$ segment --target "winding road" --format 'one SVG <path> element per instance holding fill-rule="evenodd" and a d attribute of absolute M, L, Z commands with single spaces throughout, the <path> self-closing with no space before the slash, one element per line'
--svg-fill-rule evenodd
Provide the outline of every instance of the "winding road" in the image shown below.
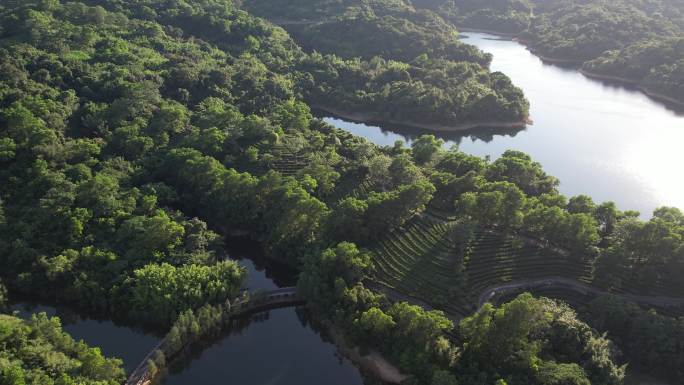
<path fill-rule="evenodd" d="M 523 280 L 504 283 L 492 286 L 484 290 L 478 297 L 478 309 L 493 298 L 497 296 L 529 290 L 543 288 L 557 288 L 570 290 L 585 295 L 592 295 L 597 296 L 609 294 L 641 305 L 648 305 L 666 308 L 671 307 L 684 307 L 684 298 L 677 297 L 657 296 L 646 296 L 627 294 L 621 294 L 611 293 L 593 286 L 572 279 L 561 277 L 548 277 L 544 278 Z"/>
<path fill-rule="evenodd" d="M 478 295 L 477 310 L 481 309 L 484 304 L 490 302 L 497 296 L 519 293 L 536 289 L 562 289 L 572 291 L 584 295 L 598 296 L 605 295 L 611 295 L 641 305 L 665 308 L 679 308 L 684 310 L 684 298 L 663 296 L 648 296 L 612 293 L 576 280 L 557 276 L 551 276 L 542 278 L 521 280 L 502 283 L 488 287 Z M 400 292 L 393 288 L 378 283 L 366 282 L 366 286 L 384 294 L 392 301 L 397 302 L 403 301 L 419 306 L 428 311 L 439 309 L 418 298 Z M 454 313 L 446 313 L 448 318 L 456 323 L 469 314 Z"/>

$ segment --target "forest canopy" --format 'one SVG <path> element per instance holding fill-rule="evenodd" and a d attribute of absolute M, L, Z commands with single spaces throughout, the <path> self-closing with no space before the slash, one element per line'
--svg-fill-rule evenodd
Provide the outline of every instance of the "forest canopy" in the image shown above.
<path fill-rule="evenodd" d="M 568 198 L 557 192 L 559 182 L 526 154 L 510 150 L 494 161 L 445 148 L 435 136 L 423 135 L 411 144 L 379 147 L 313 117 L 312 104 L 372 114 L 375 118 L 449 124 L 488 120 L 507 122 L 526 119 L 528 103 L 506 75 L 488 70 L 489 56 L 456 41 L 455 28 L 438 14 L 413 8 L 403 2 L 321 3 L 310 11 L 318 38 L 305 40 L 243 10 L 266 11 L 254 5 L 218 0 L 193 1 L 129 0 L 67 2 L 43 1 L 2 3 L 0 10 L 0 277 L 8 291 L 153 326 L 196 329 L 194 319 L 216 319 L 210 309 L 229 304 L 242 290 L 246 274 L 234 261 L 225 261 L 222 234 L 246 233 L 263 245 L 269 257 L 298 271 L 298 287 L 318 316 L 336 326 L 357 345 L 378 350 L 420 383 L 466 381 L 554 384 L 619 383 L 623 371 L 610 341 L 586 327 L 567 306 L 525 296 L 499 308 L 488 305 L 458 328 L 445 312 L 392 300 L 373 286 L 383 255 L 380 240 L 398 234 L 415 221 L 428 218 L 450 223 L 441 230 L 460 241 L 449 243 L 457 257 L 450 271 L 458 280 L 448 294 L 463 295 L 465 257 L 480 235 L 496 235 L 559 254 L 564 263 L 589 267 L 593 281 L 611 292 L 682 293 L 681 274 L 684 269 L 684 215 L 675 208 L 660 208 L 648 222 L 637 219 L 638 213 L 618 210 L 612 202 L 596 203 L 586 196 Z M 52 331 L 60 339 L 52 347 L 69 356 L 84 354 L 108 375 L 79 371 L 71 360 L 66 375 L 120 381 L 118 365 Z M 377 42 L 389 41 L 387 53 L 358 40 L 357 32 L 376 31 Z M 335 49 L 330 36 L 342 31 L 356 43 Z M 27 330 L 20 320 L 4 318 L 7 330 Z M 301 2 L 301 9 L 286 8 L 282 16 L 296 18 L 311 2 Z M 501 358 L 496 351 L 499 336 L 511 337 L 501 344 L 512 355 Z M 2 369 L 27 364 L 1 356 Z M 38 318 L 32 322 L 57 330 L 56 321 Z M 412 240 L 427 245 L 431 237 L 421 234 Z M 524 13 L 516 1 L 502 6 Z M 340 18 L 327 19 L 342 3 Z M 512 323 L 507 313 L 531 323 Z M 0 306 L 6 293 L 0 289 Z"/>
<path fill-rule="evenodd" d="M 549 61 L 581 65 L 585 73 L 592 76 L 635 84 L 654 96 L 681 103 L 684 99 L 684 51 L 681 40 L 684 36 L 684 2 L 680 0 L 601 0 L 595 1 L 573 0 L 497 0 L 482 1 L 464 0 L 416 0 L 411 3 L 417 8 L 432 10 L 458 26 L 515 35 L 535 52 Z"/>
<path fill-rule="evenodd" d="M 103 357 L 99 348 L 87 346 L 83 341 L 74 341 L 69 335 L 62 331 L 59 318 L 48 318 L 45 313 L 34 314 L 28 321 L 11 316 L 0 314 L 0 380 L 4 384 L 18 385 L 23 384 L 63 385 L 72 384 L 97 385 L 120 385 L 125 379 L 121 360 Z"/>

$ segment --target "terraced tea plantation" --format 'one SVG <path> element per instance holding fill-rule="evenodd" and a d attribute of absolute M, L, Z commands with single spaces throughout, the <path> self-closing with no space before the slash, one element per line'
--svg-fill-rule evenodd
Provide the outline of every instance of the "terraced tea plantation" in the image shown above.
<path fill-rule="evenodd" d="M 271 155 L 274 155 L 274 159 L 270 160 L 268 165 L 269 169 L 275 170 L 286 176 L 294 175 L 308 164 L 308 158 L 306 155 L 298 153 L 294 153 L 284 146 L 280 145 L 275 145 Z"/>
<path fill-rule="evenodd" d="M 589 263 L 572 259 L 543 246 L 533 240 L 521 237 L 503 236 L 493 231 L 481 230 L 470 233 L 456 221 L 439 219 L 435 216 L 417 216 L 401 230 L 392 233 L 376 245 L 375 282 L 401 294 L 419 300 L 453 315 L 465 315 L 475 311 L 479 296 L 486 288 L 508 282 L 547 277 L 563 277 L 591 283 L 591 267 Z"/>
<path fill-rule="evenodd" d="M 548 248 L 544 248 L 534 241 L 520 237 L 504 236 L 492 231 L 480 231 L 473 238 L 468 246 L 464 260 L 468 288 L 474 295 L 489 287 L 506 282 L 555 276 L 573 279 L 587 283 L 591 283 L 591 264 L 561 255 Z"/>
<path fill-rule="evenodd" d="M 469 309 L 468 304 L 462 301 L 464 283 L 462 257 L 462 246 L 455 242 L 453 232 L 457 230 L 457 223 L 442 221 L 423 216 L 416 216 L 401 230 L 393 233 L 380 241 L 376 247 L 375 270 L 375 282 L 406 295 L 425 302 L 436 308 L 442 309 L 449 313 L 463 314 Z"/>

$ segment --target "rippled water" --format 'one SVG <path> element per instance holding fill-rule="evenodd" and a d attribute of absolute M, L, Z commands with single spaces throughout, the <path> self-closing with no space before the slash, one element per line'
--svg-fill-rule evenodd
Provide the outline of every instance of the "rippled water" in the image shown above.
<path fill-rule="evenodd" d="M 654 208 L 665 205 L 684 208 L 684 180 L 681 169 L 684 164 L 684 116 L 661 103 L 651 99 L 639 91 L 590 79 L 575 70 L 545 64 L 522 45 L 514 41 L 497 39 L 490 35 L 469 32 L 463 40 L 493 54 L 492 70 L 506 73 L 525 93 L 531 104 L 531 114 L 534 124 L 512 136 L 483 131 L 474 136 L 463 137 L 452 133 L 437 135 L 447 140 L 447 147 L 456 143 L 467 153 L 496 158 L 509 148 L 524 151 L 542 164 L 545 170 L 561 180 L 560 191 L 568 196 L 586 193 L 598 201 L 615 201 L 621 209 L 639 210 L 644 216 L 650 216 Z M 382 145 L 390 145 L 399 139 L 410 141 L 418 132 L 390 126 L 380 128 L 327 117 L 326 121 Z"/>

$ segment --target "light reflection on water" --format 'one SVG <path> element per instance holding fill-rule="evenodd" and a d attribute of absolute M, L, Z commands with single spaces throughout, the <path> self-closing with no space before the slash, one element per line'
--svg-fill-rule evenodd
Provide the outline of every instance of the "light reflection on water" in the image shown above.
<path fill-rule="evenodd" d="M 588 194 L 598 201 L 615 201 L 621 209 L 639 210 L 647 218 L 655 208 L 664 205 L 684 208 L 684 181 L 681 170 L 684 160 L 684 152 L 680 149 L 684 141 L 684 116 L 638 91 L 589 79 L 575 70 L 545 64 L 520 44 L 513 41 L 493 39 L 487 34 L 469 33 L 463 40 L 493 54 L 492 70 L 505 72 L 525 93 L 531 104 L 531 114 L 534 124 L 519 132 L 500 135 L 485 132 L 466 136 L 450 133 L 437 135 L 447 140 L 445 147 L 458 143 L 462 150 L 473 155 L 498 157 L 507 149 L 521 150 L 529 154 L 543 165 L 544 169 L 561 180 L 561 192 L 567 195 Z M 386 126 L 386 130 L 333 118 L 325 118 L 327 122 L 382 145 L 391 145 L 398 139 L 409 141 L 421 132 Z"/>

